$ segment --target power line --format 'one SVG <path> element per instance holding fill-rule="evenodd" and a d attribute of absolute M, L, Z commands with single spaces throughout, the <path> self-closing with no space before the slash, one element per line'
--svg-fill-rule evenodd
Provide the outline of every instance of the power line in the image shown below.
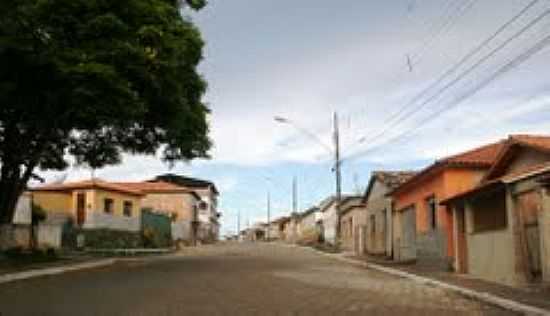
<path fill-rule="evenodd" d="M 419 52 L 413 54 L 409 54 L 412 61 L 411 67 L 413 67 L 421 62 L 425 56 L 427 49 L 431 47 L 435 43 L 437 43 L 437 39 L 444 35 L 448 33 L 452 28 L 473 6 L 477 0 L 471 0 L 462 7 L 457 9 L 457 15 L 451 15 L 440 28 L 433 28 L 436 30 L 434 34 L 429 41 L 425 42 L 422 48 Z"/>
<path fill-rule="evenodd" d="M 437 43 L 436 39 L 448 33 L 456 23 L 458 21 L 471 9 L 477 0 L 471 0 L 463 5 L 461 5 L 461 2 L 451 0 L 447 2 L 440 20 L 434 22 L 429 25 L 428 29 L 434 31 L 422 41 L 422 43 L 417 50 L 407 54 L 404 54 L 405 58 L 405 62 L 399 64 L 407 67 L 407 69 L 411 70 L 418 64 L 425 55 L 424 53 L 434 44 Z M 390 81 L 395 83 L 402 80 L 404 76 L 402 72 L 393 77 Z M 420 26 L 427 25 L 428 19 Z M 442 24 L 437 23 L 442 21 Z M 456 7 L 455 4 L 459 4 Z M 411 71 L 406 72 L 410 73 Z"/>
<path fill-rule="evenodd" d="M 357 153 L 347 159 L 354 159 L 363 156 L 384 145 L 386 145 L 394 141 L 418 130 L 419 128 L 459 105 L 464 101 L 488 85 L 496 79 L 524 63 L 527 60 L 550 44 L 550 35 L 548 35 L 539 41 L 532 47 L 510 61 L 500 68 L 493 74 L 482 82 L 482 83 L 456 99 L 452 104 L 445 108 L 443 108 L 429 116 L 420 122 L 413 128 L 409 130 L 406 130 L 383 143 L 375 146 L 374 147 L 359 153 Z"/>
<path fill-rule="evenodd" d="M 550 13 L 550 9 L 546 10 L 506 40 L 476 62 L 452 80 L 426 99 L 418 106 L 412 109 L 407 108 L 413 105 L 425 96 L 431 90 L 436 87 L 463 65 L 473 56 L 477 53 L 528 10 L 536 3 L 541 0 L 534 0 L 529 4 L 515 16 L 501 27 L 498 30 L 468 53 L 468 54 L 425 89 L 418 94 L 409 102 L 404 106 L 384 124 L 390 124 L 385 126 L 381 132 L 368 138 L 364 137 L 359 142 L 369 142 L 382 136 L 402 122 L 419 111 L 443 93 L 492 57 L 509 44 L 527 31 L 539 22 Z M 395 119 L 398 119 L 392 123 L 389 123 Z"/>

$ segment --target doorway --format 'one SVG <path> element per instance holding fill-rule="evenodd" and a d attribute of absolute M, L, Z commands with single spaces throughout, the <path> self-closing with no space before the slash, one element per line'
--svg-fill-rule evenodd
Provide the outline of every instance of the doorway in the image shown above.
<path fill-rule="evenodd" d="M 86 197 L 85 193 L 78 193 L 77 196 L 77 225 L 81 227 L 84 225 L 86 218 Z"/>

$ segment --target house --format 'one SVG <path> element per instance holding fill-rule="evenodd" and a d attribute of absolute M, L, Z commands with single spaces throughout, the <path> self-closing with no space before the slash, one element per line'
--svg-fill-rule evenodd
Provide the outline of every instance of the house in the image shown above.
<path fill-rule="evenodd" d="M 198 217 L 199 225 L 198 232 L 200 240 L 212 242 L 219 240 L 220 224 L 219 219 L 221 215 L 218 210 L 218 204 L 219 192 L 213 182 L 205 180 L 178 175 L 172 174 L 163 174 L 148 182 L 166 182 L 190 189 L 200 196 L 201 201 L 198 210 Z"/>
<path fill-rule="evenodd" d="M 455 221 L 453 228 L 455 247 L 455 266 L 457 271 L 487 280 L 513 286 L 550 281 L 550 137 L 522 135 L 515 135 L 509 137 L 494 163 L 478 186 L 442 201 L 443 205 L 452 210 Z"/>
<path fill-rule="evenodd" d="M 384 255 L 389 257 L 393 257 L 394 232 L 393 227 L 396 226 L 393 205 L 392 197 L 387 194 L 414 176 L 416 172 L 408 171 L 373 171 L 363 198 L 363 202 L 366 206 L 364 218 L 359 221 L 361 224 L 356 231 L 356 239 L 362 242 L 358 249 L 360 253 L 367 253 L 373 255 Z"/>
<path fill-rule="evenodd" d="M 339 241 L 337 239 L 337 234 L 339 223 L 339 214 L 337 211 L 337 205 L 335 197 L 330 197 L 321 202 L 320 207 L 319 207 L 322 214 L 322 232 L 323 238 L 325 243 L 332 245 L 337 245 Z M 359 196 L 342 196 L 340 203 L 340 206 L 348 201 L 347 200 L 356 198 Z"/>
<path fill-rule="evenodd" d="M 268 226 L 268 231 L 269 229 L 267 236 L 269 239 L 269 241 L 276 240 L 283 240 L 284 238 L 284 223 L 286 222 L 287 218 L 288 217 L 281 217 L 271 221 Z"/>
<path fill-rule="evenodd" d="M 395 216 L 394 227 L 395 233 L 394 258 L 399 261 L 406 261 L 413 260 L 447 269 L 454 263 L 454 244 L 453 227 L 454 223 L 452 211 L 444 205 L 440 205 L 439 202 L 457 194 L 467 191 L 475 187 L 493 164 L 504 145 L 504 140 L 439 160 L 421 171 L 390 192 L 394 202 Z"/>
<path fill-rule="evenodd" d="M 117 185 L 141 192 L 145 195 L 142 197 L 141 204 L 143 209 L 149 209 L 156 213 L 166 214 L 172 219 L 171 228 L 172 239 L 177 242 L 185 242 L 193 244 L 197 241 L 204 242 L 199 237 L 197 232 L 198 228 L 194 223 L 198 223 L 198 215 L 197 211 L 201 200 L 200 196 L 194 191 L 188 188 L 183 187 L 167 182 L 159 181 L 157 182 L 122 182 L 116 183 Z"/>
<path fill-rule="evenodd" d="M 341 246 L 343 250 L 356 253 L 360 253 L 360 250 L 363 246 L 360 239 L 360 227 L 364 226 L 365 220 L 365 206 L 362 197 L 354 197 L 343 200 L 340 207 Z"/>
<path fill-rule="evenodd" d="M 71 222 L 77 227 L 85 230 L 104 229 L 119 231 L 140 232 L 141 216 L 141 200 L 144 195 L 143 192 L 113 183 L 106 182 L 98 179 L 84 181 L 45 185 L 31 189 L 33 203 L 46 212 L 45 224 L 63 225 L 67 222 Z"/>
<path fill-rule="evenodd" d="M 298 239 L 298 225 L 299 217 L 297 213 L 292 213 L 288 218 L 288 219 L 284 224 L 283 232 L 284 234 L 284 240 L 289 243 L 296 243 Z"/>
<path fill-rule="evenodd" d="M 314 206 L 297 215 L 297 222 L 296 226 L 297 236 L 297 243 L 305 243 L 316 242 L 319 240 L 319 236 L 321 236 L 321 228 L 322 214 L 317 206 Z"/>

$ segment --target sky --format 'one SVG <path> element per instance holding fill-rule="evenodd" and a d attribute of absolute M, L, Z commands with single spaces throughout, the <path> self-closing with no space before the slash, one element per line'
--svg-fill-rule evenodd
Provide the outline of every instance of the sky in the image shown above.
<path fill-rule="evenodd" d="M 550 33 L 550 6 L 547 1 L 517 0 L 449 0 L 337 1 L 318 0 L 282 1 L 260 0 L 210 0 L 208 6 L 198 13 L 184 12 L 200 29 L 206 42 L 205 57 L 199 68 L 210 86 L 204 98 L 211 110 L 212 159 L 178 164 L 171 170 L 156 157 L 126 156 L 123 164 L 95 171 L 95 176 L 108 180 L 144 180 L 167 171 L 213 180 L 221 191 L 222 232 L 236 232 L 239 212 L 241 228 L 266 218 L 266 195 L 270 192 L 272 203 L 272 218 L 287 214 L 291 209 L 291 188 L 293 176 L 298 180 L 298 209 L 304 209 L 333 194 L 335 187 L 332 158 L 332 120 L 334 111 L 338 113 L 343 159 L 343 192 L 350 194 L 363 192 L 372 170 L 406 170 L 423 168 L 437 159 L 518 133 L 545 134 L 550 130 L 550 67 L 546 36 Z M 91 171 L 75 167 L 68 170 L 68 180 L 90 177 Z M 292 124 L 282 124 L 275 121 L 274 116 L 286 117 Z M 63 173 L 48 173 L 48 180 L 58 179 Z"/>

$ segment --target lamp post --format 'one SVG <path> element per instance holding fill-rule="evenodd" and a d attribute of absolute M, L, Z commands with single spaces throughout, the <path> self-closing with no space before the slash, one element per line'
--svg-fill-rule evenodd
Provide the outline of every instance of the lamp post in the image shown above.
<path fill-rule="evenodd" d="M 289 119 L 281 116 L 275 116 L 274 119 L 278 123 L 290 125 L 310 138 L 327 150 L 330 154 L 334 156 L 334 165 L 333 170 L 335 174 L 335 202 L 337 223 L 336 224 L 336 240 L 339 241 L 340 237 L 340 215 L 341 189 L 341 165 L 340 148 L 338 116 L 337 112 L 333 112 L 333 147 L 326 145 L 318 136 L 306 129 L 298 125 Z"/>

